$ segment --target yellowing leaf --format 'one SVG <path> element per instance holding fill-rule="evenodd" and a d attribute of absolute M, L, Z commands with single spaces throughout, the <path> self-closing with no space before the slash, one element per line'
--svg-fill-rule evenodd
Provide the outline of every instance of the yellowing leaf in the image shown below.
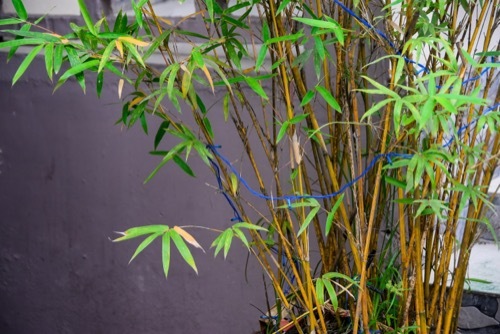
<path fill-rule="evenodd" d="M 208 80 L 211 87 L 213 94 L 214 92 L 214 86 L 212 78 L 208 69 L 206 65 L 204 65 L 201 69 L 204 73 Z"/>
<path fill-rule="evenodd" d="M 60 39 L 60 41 L 64 44 L 68 44 L 69 42 L 69 40 L 65 38 L 58 34 L 54 33 L 50 33 L 49 35 L 51 35 Z"/>
<path fill-rule="evenodd" d="M 123 50 L 123 45 L 120 40 L 115 40 L 116 47 L 119 52 L 121 57 L 123 58 L 124 55 Z"/>
<path fill-rule="evenodd" d="M 186 231 L 180 227 L 178 226 L 174 226 L 173 229 L 187 242 L 193 246 L 200 249 L 204 252 L 206 252 L 205 251 L 202 246 L 198 243 L 194 237 Z"/>
<path fill-rule="evenodd" d="M 126 36 L 122 36 L 118 38 L 118 41 L 122 41 L 130 43 L 140 47 L 144 47 L 149 46 L 150 43 L 139 40 L 132 37 Z"/>
<path fill-rule="evenodd" d="M 130 103 L 129 108 L 131 108 L 136 105 L 140 103 L 144 98 L 143 96 L 141 96 L 134 98 Z"/>
<path fill-rule="evenodd" d="M 124 80 L 122 79 L 120 79 L 118 83 L 118 94 L 120 100 L 121 98 L 124 84 Z"/>
<path fill-rule="evenodd" d="M 238 195 L 237 194 L 238 188 L 238 178 L 235 174 L 231 174 L 231 191 L 234 196 Z"/>

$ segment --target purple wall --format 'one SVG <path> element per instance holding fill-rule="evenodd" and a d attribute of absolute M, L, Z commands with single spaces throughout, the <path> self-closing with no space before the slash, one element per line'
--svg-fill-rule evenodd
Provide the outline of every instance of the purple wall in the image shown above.
<path fill-rule="evenodd" d="M 11 89 L 10 79 L 23 57 L 16 57 L 9 64 L 5 64 L 5 53 L 0 56 L 0 333 L 214 333 L 251 333 L 258 325 L 259 312 L 249 304 L 265 305 L 260 268 L 250 260 L 249 283 L 245 281 L 246 250 L 236 242 L 227 260 L 213 259 L 213 253 L 193 250 L 200 272 L 198 277 L 175 253 L 168 281 L 163 276 L 158 243 L 149 248 L 131 264 L 126 265 L 139 241 L 115 244 L 109 241 L 115 231 L 122 231 L 133 226 L 151 224 L 183 225 L 196 224 L 224 228 L 230 225 L 231 211 L 220 194 L 204 183 L 217 184 L 207 167 L 200 164 L 194 166 L 199 179 L 190 178 L 173 165 L 163 169 L 154 180 L 146 185 L 141 184 L 160 159 L 146 153 L 153 148 L 153 137 L 147 137 L 138 128 L 127 131 L 113 124 L 119 116 L 121 108 L 116 95 L 116 83 L 107 81 L 101 101 L 96 99 L 93 83 L 89 83 L 86 97 L 75 82 L 70 82 L 52 95 L 53 85 L 45 77 L 43 60 L 37 59 L 25 76 Z M 215 235 L 201 229 L 191 231 L 207 250 Z"/>

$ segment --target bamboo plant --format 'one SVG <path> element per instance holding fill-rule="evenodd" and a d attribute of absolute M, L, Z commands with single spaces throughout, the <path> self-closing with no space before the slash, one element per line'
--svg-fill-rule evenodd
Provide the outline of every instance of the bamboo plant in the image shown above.
<path fill-rule="evenodd" d="M 94 21 L 82 0 L 78 0 L 84 25 L 70 24 L 71 32 L 63 35 L 47 30 L 40 21 L 31 21 L 21 0 L 11 0 L 18 16 L 0 20 L 4 33 L 14 38 L 0 43 L 0 47 L 10 49 L 9 58 L 22 46 L 32 47 L 12 79 L 15 84 L 36 56 L 43 53 L 48 76 L 57 88 L 73 78 L 85 89 L 86 77 L 96 75 L 98 96 L 107 77 L 118 76 L 119 99 L 122 103 L 120 122 L 129 128 L 139 123 L 147 133 L 153 118 L 162 120 L 154 138 L 154 149 L 162 160 L 147 178 L 147 182 L 168 163 L 174 163 L 193 177 L 190 156 L 196 154 L 216 176 L 220 200 L 227 202 L 233 225 L 224 231 L 208 226 L 200 226 L 215 234 L 212 246 L 216 256 L 221 250 L 225 257 L 236 239 L 258 260 L 276 297 L 263 320 L 263 333 L 275 333 L 294 327 L 298 333 L 371 332 L 455 333 L 470 251 L 482 226 L 491 227 L 485 217 L 489 202 L 488 187 L 498 163 L 500 150 L 498 73 L 500 8 L 497 0 L 383 1 L 338 1 L 253 0 L 233 2 L 197 0 L 197 12 L 188 17 L 202 23 L 203 31 L 186 30 L 185 18 L 175 22 L 158 16 L 148 0 L 132 1 L 133 15 L 121 13 Z M 168 276 L 171 250 L 176 247 L 188 265 L 197 270 L 190 247 L 202 247 L 188 231 L 192 226 L 151 225 L 127 229 L 115 242 L 144 236 L 132 259 L 156 239 L 161 241 L 164 273 Z M 216 121 L 234 129 L 243 151 L 239 157 L 228 156 L 211 123 Z M 209 89 L 217 97 L 214 106 L 200 98 L 200 91 Z M 186 56 L 177 52 L 180 42 L 191 48 Z M 160 55 L 163 64 L 157 67 L 150 62 L 152 55 Z M 124 89 L 132 93 L 121 96 Z M 464 223 L 463 233 L 457 232 Z"/>

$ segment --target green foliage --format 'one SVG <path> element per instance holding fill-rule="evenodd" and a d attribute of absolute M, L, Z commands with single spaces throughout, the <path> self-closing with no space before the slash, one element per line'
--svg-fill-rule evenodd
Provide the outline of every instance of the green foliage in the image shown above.
<path fill-rule="evenodd" d="M 0 48 L 9 50 L 8 60 L 22 47 L 31 48 L 12 78 L 15 85 L 38 55 L 44 52 L 45 70 L 57 89 L 73 78 L 86 91 L 86 77 L 97 77 L 96 92 L 100 97 L 107 76 L 118 78 L 118 95 L 123 105 L 118 122 L 128 128 L 139 125 L 145 133 L 154 135 L 152 154 L 162 159 L 144 182 L 148 182 L 168 164 L 175 163 L 187 176 L 196 177 L 189 158 L 194 154 L 219 177 L 219 190 L 245 222 L 235 222 L 222 231 L 204 226 L 217 235 L 211 245 L 216 256 L 222 251 L 226 259 L 235 237 L 257 257 L 272 284 L 280 310 L 289 312 L 296 325 L 310 324 L 298 331 L 324 333 L 328 327 L 318 309 L 332 307 L 335 313 L 348 304 L 353 332 L 382 328 L 390 332 L 454 332 L 456 316 L 448 317 L 442 310 L 457 315 L 456 299 L 465 281 L 468 253 L 479 223 L 492 227 L 483 216 L 488 203 L 487 186 L 498 163 L 500 112 L 488 95 L 495 79 L 487 72 L 499 66 L 492 58 L 500 55 L 489 31 L 479 47 L 471 18 L 484 8 L 482 1 L 392 1 L 378 11 L 379 17 L 372 17 L 370 1 L 354 1 L 352 8 L 358 19 L 335 4 L 319 8 L 302 2 L 239 2 L 224 9 L 214 0 L 201 1 L 206 6 L 192 16 L 206 24 L 207 32 L 191 31 L 151 13 L 148 0 L 132 1 L 133 17 L 122 12 L 94 21 L 83 0 L 78 1 L 84 25 L 70 24 L 71 33 L 61 36 L 28 21 L 28 13 L 21 0 L 12 0 L 17 16 L 0 20 L 0 24 L 12 38 L 0 43 Z M 196 273 L 197 267 L 189 246 L 204 249 L 183 227 L 159 225 L 130 228 L 114 241 L 145 237 L 132 256 L 131 261 L 156 240 L 161 240 L 163 271 L 168 276 L 172 245 Z M 262 196 L 251 198 L 234 170 L 208 148 L 235 131 L 241 141 L 247 160 Z M 461 260 L 449 271 L 459 221 L 467 221 L 460 251 Z M 200 91 L 212 92 L 216 97 L 212 106 Z M 491 28 L 496 18 L 490 13 L 482 17 Z M 179 44 L 192 47 L 185 56 L 178 53 Z M 165 63 L 155 67 L 150 61 L 157 54 Z M 214 122 L 224 119 L 224 137 Z M 267 211 L 254 203 L 267 198 Z M 460 13 L 467 17 L 459 25 L 454 17 Z M 449 290 L 445 290 L 448 275 L 454 276 Z M 469 38 L 467 47 L 455 42 Z M 316 271 L 310 258 L 319 258 Z M 251 17 L 256 8 L 261 17 Z M 160 124 L 154 133 L 152 124 Z"/>

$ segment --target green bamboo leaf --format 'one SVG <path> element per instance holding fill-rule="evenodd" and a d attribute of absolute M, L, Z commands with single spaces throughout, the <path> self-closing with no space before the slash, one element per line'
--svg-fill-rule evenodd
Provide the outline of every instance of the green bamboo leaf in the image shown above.
<path fill-rule="evenodd" d="M 45 62 L 47 74 L 50 80 L 52 81 L 53 74 L 54 54 L 54 44 L 52 43 L 48 43 L 45 47 L 44 54 L 45 52 Z"/>
<path fill-rule="evenodd" d="M 177 74 L 180 69 L 180 65 L 179 63 L 175 63 L 170 66 L 172 66 L 167 83 L 167 93 L 169 97 L 170 100 L 173 100 L 174 96 L 174 86 L 176 79 Z"/>
<path fill-rule="evenodd" d="M 80 64 L 76 66 L 72 67 L 68 70 L 60 77 L 55 89 L 59 88 L 62 84 L 67 81 L 67 79 L 80 73 L 84 72 L 84 71 L 98 66 L 100 61 L 96 59 L 94 59 Z"/>
<path fill-rule="evenodd" d="M 90 15 L 88 11 L 87 7 L 85 3 L 85 0 L 78 0 L 78 4 L 80 9 L 80 11 L 88 29 L 93 35 L 97 35 L 96 34 L 95 28 Z"/>
<path fill-rule="evenodd" d="M 151 235 L 142 241 L 138 247 L 129 261 L 129 264 L 135 259 L 137 255 L 138 255 L 148 246 L 157 238 L 163 234 L 163 232 L 159 232 Z"/>
<path fill-rule="evenodd" d="M 211 21 L 213 24 L 214 20 L 214 1 L 212 0 L 205 0 L 205 5 L 206 3 L 208 13 Z"/>
<path fill-rule="evenodd" d="M 377 103 L 367 110 L 363 115 L 361 119 L 362 120 L 371 116 L 379 110 L 387 105 L 393 101 L 393 99 L 385 99 Z"/>
<path fill-rule="evenodd" d="M 4 32 L 17 36 L 22 37 L 39 39 L 48 42 L 60 42 L 60 38 L 51 34 L 46 33 L 34 32 L 27 30 L 26 31 L 20 30 L 5 30 L 1 31 Z"/>
<path fill-rule="evenodd" d="M 43 49 L 44 46 L 45 45 L 41 44 L 33 48 L 20 65 L 18 69 L 14 75 L 12 81 L 12 85 L 14 85 L 24 73 L 29 66 L 32 62 L 36 55 Z"/>
<path fill-rule="evenodd" d="M 226 93 L 223 100 L 223 108 L 224 118 L 225 122 L 227 122 L 229 117 L 229 93 Z"/>
<path fill-rule="evenodd" d="M 357 281 L 350 277 L 344 274 L 336 272 L 327 272 L 329 273 L 325 273 L 322 277 L 325 279 L 331 280 L 335 278 L 338 278 L 343 279 L 352 284 L 359 287 L 359 283 Z"/>
<path fill-rule="evenodd" d="M 199 48 L 194 48 L 192 51 L 190 56 L 192 60 L 193 60 L 197 67 L 201 68 L 205 66 L 205 64 L 201 55 Z"/>
<path fill-rule="evenodd" d="M 325 228 L 325 236 L 328 235 L 331 229 L 333 221 L 335 214 L 342 203 L 344 198 L 345 193 L 342 193 L 337 199 L 335 203 L 329 213 L 328 212 Z"/>
<path fill-rule="evenodd" d="M 310 211 L 308 215 L 306 217 L 299 230 L 297 234 L 297 236 L 300 236 L 307 228 L 314 218 L 318 212 L 320 208 L 318 207 L 313 207 Z"/>
<path fill-rule="evenodd" d="M 322 279 L 321 278 L 317 278 L 319 279 L 316 279 L 315 289 L 316 291 L 316 295 L 318 299 L 320 305 L 324 305 L 325 302 L 324 297 L 324 283 Z"/>
<path fill-rule="evenodd" d="M 401 100 L 396 100 L 393 110 L 394 118 L 393 116 L 394 129 L 397 137 L 398 135 L 399 137 L 399 133 L 401 126 L 401 121 L 402 113 L 403 101 Z"/>
<path fill-rule="evenodd" d="M 100 72 L 99 74 L 98 72 L 96 83 L 96 90 L 98 98 L 102 97 L 101 96 L 103 86 L 104 76 L 104 72 Z"/>
<path fill-rule="evenodd" d="M 55 75 L 56 74 L 58 74 L 61 68 L 63 60 L 63 55 L 64 47 L 62 44 L 58 44 L 55 46 L 54 55 L 54 62 L 53 67 Z"/>
<path fill-rule="evenodd" d="M 276 143 L 279 143 L 281 140 L 285 135 L 287 130 L 290 125 L 291 124 L 287 121 L 285 121 L 282 125 L 279 131 L 276 139 Z"/>
<path fill-rule="evenodd" d="M 240 239 L 247 249 L 250 249 L 250 246 L 248 241 L 246 237 L 242 231 L 240 229 L 232 227 L 234 232 L 237 236 Z"/>
<path fill-rule="evenodd" d="M 252 77 L 245 77 L 245 80 L 246 82 L 253 91 L 258 95 L 264 99 L 267 100 L 268 98 L 266 94 L 259 81 Z"/>
<path fill-rule="evenodd" d="M 102 57 L 99 64 L 98 70 L 99 74 L 105 66 L 108 61 L 110 56 L 116 45 L 115 41 L 113 39 L 104 50 Z"/>
<path fill-rule="evenodd" d="M 343 46 L 345 41 L 344 31 L 342 27 L 338 22 L 331 18 L 327 16 L 325 16 L 326 19 L 336 27 L 332 28 L 335 36 L 341 45 Z"/>
<path fill-rule="evenodd" d="M 276 15 L 279 15 L 288 5 L 291 1 L 292 0 L 282 0 L 277 10 Z"/>
<path fill-rule="evenodd" d="M 17 18 L 8 18 L 4 19 L 0 19 L 0 26 L 7 25 L 13 25 L 17 24 L 22 23 L 22 20 L 20 20 Z"/>
<path fill-rule="evenodd" d="M 475 55 L 481 56 L 488 57 L 493 57 L 500 56 L 500 51 L 487 51 L 485 52 L 480 52 Z"/>
<path fill-rule="evenodd" d="M 175 155 L 183 149 L 188 144 L 185 142 L 181 142 L 169 151 L 167 155 L 165 155 L 163 159 L 160 163 L 150 174 L 146 179 L 144 182 L 144 184 L 150 181 L 163 166 L 167 163 L 174 158 Z"/>
<path fill-rule="evenodd" d="M 322 86 L 316 86 L 315 88 L 320 94 L 323 98 L 332 108 L 340 113 L 341 113 L 341 108 L 337 101 L 336 100 L 326 88 Z"/>
<path fill-rule="evenodd" d="M 261 226 L 253 224 L 246 222 L 240 222 L 235 224 L 234 223 L 233 227 L 238 228 L 245 228 L 251 230 L 257 230 L 266 232 L 269 231 L 265 228 Z"/>
<path fill-rule="evenodd" d="M 144 61 L 134 45 L 127 42 L 122 41 L 122 44 L 128 49 L 130 53 L 137 62 L 138 63 L 143 67 L 145 67 Z"/>
<path fill-rule="evenodd" d="M 142 236 L 147 234 L 162 233 L 168 231 L 169 227 L 166 225 L 145 225 L 147 226 L 134 227 L 129 229 L 124 232 L 115 232 L 117 233 L 122 235 L 122 236 L 111 241 L 115 242 L 118 242 L 131 239 Z"/>
<path fill-rule="evenodd" d="M 406 183 L 402 181 L 392 177 L 386 175 L 384 178 L 387 183 L 399 188 L 404 189 L 406 189 Z"/>
<path fill-rule="evenodd" d="M 231 246 L 233 236 L 234 236 L 232 229 L 229 229 L 230 233 L 228 233 L 224 241 L 224 259 L 226 259 Z"/>
<path fill-rule="evenodd" d="M 310 26 L 319 28 L 336 30 L 339 29 L 339 24 L 335 22 L 330 22 L 319 19 L 295 17 L 292 19 L 302 23 Z"/>
<path fill-rule="evenodd" d="M 146 114 L 145 112 L 142 112 L 140 115 L 141 126 L 146 135 L 148 134 L 148 127 L 147 123 Z"/>
<path fill-rule="evenodd" d="M 302 107 L 308 104 L 314 98 L 315 94 L 315 92 L 311 90 L 309 90 L 304 96 L 301 102 L 300 106 Z"/>
<path fill-rule="evenodd" d="M 204 117 L 203 120 L 203 124 L 209 135 L 212 139 L 214 138 L 214 134 L 210 120 L 206 117 Z"/>
<path fill-rule="evenodd" d="M 74 46 L 70 45 L 66 45 L 65 48 L 66 52 L 68 56 L 68 59 L 72 68 L 79 66 L 83 63 L 82 62 Z M 74 74 L 77 81 L 81 87 L 84 92 L 86 91 L 85 78 L 84 72 L 81 71 L 75 74 Z M 57 84 L 54 90 L 58 89 L 59 86 Z"/>
<path fill-rule="evenodd" d="M 233 233 L 231 229 L 228 229 L 223 232 L 212 242 L 211 247 L 216 247 L 215 251 L 214 252 L 214 256 L 215 258 L 224 245 L 225 241 L 225 237 L 226 238 L 228 234 Z"/>
<path fill-rule="evenodd" d="M 18 46 L 13 46 L 9 51 L 9 52 L 7 56 L 7 61 L 9 61 L 14 56 L 18 49 Z M 19 31 L 24 32 L 28 31 L 31 29 L 32 25 L 30 24 L 23 24 L 19 30 Z M 21 36 L 17 36 L 16 35 L 15 40 L 20 40 L 24 38 Z"/>
<path fill-rule="evenodd" d="M 264 63 L 268 50 L 268 46 L 264 44 L 263 46 L 262 44 L 258 54 L 255 65 L 255 72 L 259 72 L 260 69 Z"/>
<path fill-rule="evenodd" d="M 161 34 L 153 40 L 150 46 L 143 56 L 143 60 L 145 60 L 149 58 L 153 53 L 159 49 L 160 45 L 163 45 L 168 42 L 168 39 L 172 31 L 172 30 L 168 29 L 168 30 L 163 31 L 163 33 Z"/>
<path fill-rule="evenodd" d="M 45 41 L 39 38 L 27 38 L 25 39 L 16 39 L 3 42 L 0 42 L 0 49 L 4 48 L 19 47 L 17 46 L 28 45 L 36 45 L 43 44 Z"/>
<path fill-rule="evenodd" d="M 337 295 L 332 284 L 330 280 L 326 279 L 324 279 L 323 282 L 326 289 L 331 303 L 333 307 L 333 310 L 336 311 L 338 307 L 338 300 Z"/>
<path fill-rule="evenodd" d="M 12 3 L 16 12 L 21 20 L 26 21 L 28 18 L 28 14 L 22 1 L 23 0 L 12 0 Z"/>
<path fill-rule="evenodd" d="M 167 120 L 167 121 L 162 122 L 162 123 L 159 127 L 154 140 L 154 145 L 155 151 L 163 138 L 166 132 L 166 131 L 170 125 L 170 121 Z"/>
<path fill-rule="evenodd" d="M 272 38 L 270 38 L 267 40 L 265 40 L 265 45 L 269 45 L 286 41 L 293 43 L 297 42 L 300 38 L 304 36 L 304 34 L 302 30 L 300 30 L 300 31 L 294 34 L 288 34 Z"/>
<path fill-rule="evenodd" d="M 172 229 L 167 233 L 169 233 L 172 240 L 173 240 L 176 247 L 179 252 L 186 263 L 198 274 L 198 272 L 195 261 L 190 250 L 189 249 L 183 238 L 179 235 L 177 231 L 176 231 Z"/>
<path fill-rule="evenodd" d="M 292 124 L 297 124 L 304 120 L 305 119 L 310 115 L 306 113 L 302 114 L 300 114 L 295 116 L 288 121 Z"/>
<path fill-rule="evenodd" d="M 171 245 L 170 238 L 170 233 L 165 232 L 162 237 L 162 264 L 164 272 L 166 279 L 168 276 L 169 269 L 170 263 L 170 243 Z"/>
<path fill-rule="evenodd" d="M 195 177 L 195 175 L 191 168 L 190 167 L 180 156 L 176 155 L 173 158 L 173 160 L 184 172 L 190 176 Z"/>
<path fill-rule="evenodd" d="M 369 82 L 378 89 L 372 92 L 375 94 L 383 95 L 387 95 L 391 97 L 396 100 L 401 98 L 398 94 L 387 87 L 381 84 L 375 80 L 367 76 L 361 76 L 361 77 Z M 360 91 L 364 91 L 368 92 L 368 90 L 362 90 Z"/>
<path fill-rule="evenodd" d="M 314 41 L 314 50 L 316 54 L 322 62 L 324 60 L 326 55 L 325 52 L 325 48 L 323 44 L 323 42 L 319 36 L 315 36 L 313 37 Z"/>

